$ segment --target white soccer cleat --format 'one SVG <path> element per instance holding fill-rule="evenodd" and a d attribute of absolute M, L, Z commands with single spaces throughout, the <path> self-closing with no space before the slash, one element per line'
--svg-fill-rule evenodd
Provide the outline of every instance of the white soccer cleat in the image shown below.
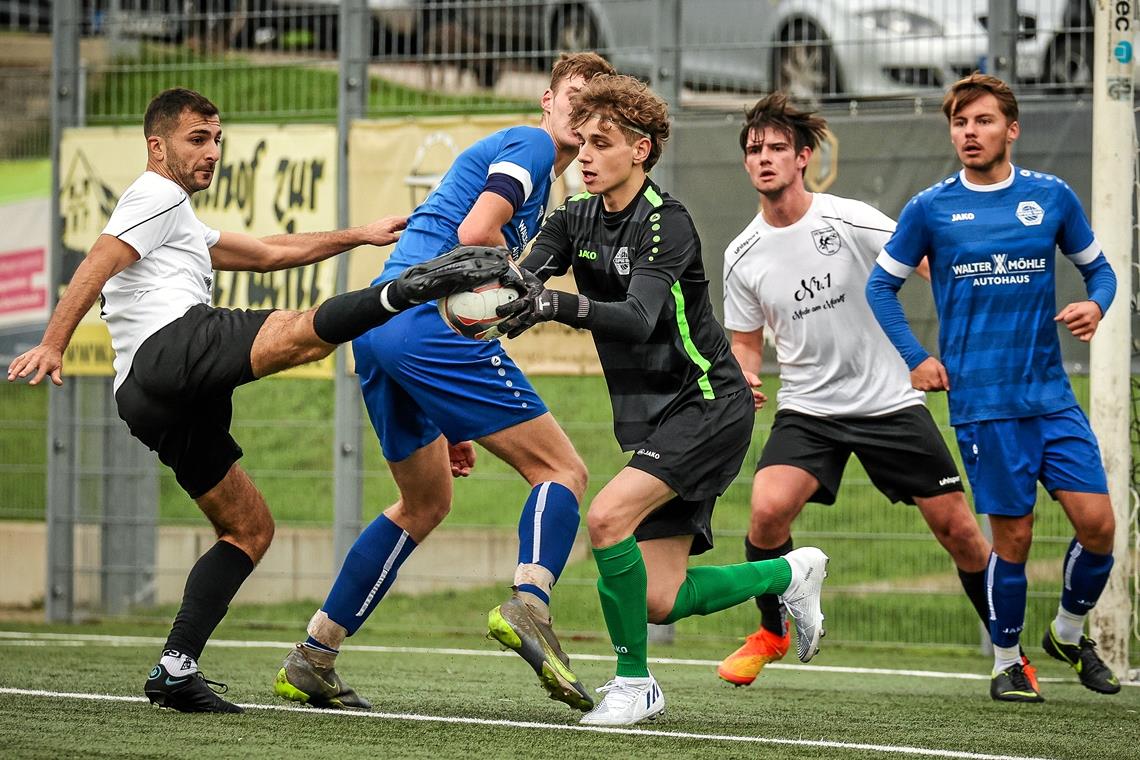
<path fill-rule="evenodd" d="M 621 726 L 635 724 L 644 720 L 654 719 L 665 710 L 665 700 L 662 692 L 654 677 L 646 678 L 624 678 L 616 677 L 595 691 L 605 695 L 596 707 L 581 718 L 580 724 L 603 726 Z"/>
<path fill-rule="evenodd" d="M 821 609 L 820 600 L 822 584 L 827 575 L 826 569 L 829 559 L 822 550 L 812 547 L 804 547 L 790 552 L 784 556 L 791 566 L 792 579 L 788 588 L 780 597 L 795 623 L 797 655 L 802 662 L 808 662 L 819 650 L 819 641 L 826 633 L 823 627 L 824 617 Z"/>

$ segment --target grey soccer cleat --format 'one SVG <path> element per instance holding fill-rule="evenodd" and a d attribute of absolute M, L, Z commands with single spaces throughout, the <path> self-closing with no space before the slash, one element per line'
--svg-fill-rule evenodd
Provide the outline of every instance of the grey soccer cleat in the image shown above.
<path fill-rule="evenodd" d="M 372 704 L 360 696 L 340 678 L 333 667 L 320 667 L 314 663 L 306 647 L 298 643 L 286 658 L 274 681 L 274 692 L 282 698 L 321 708 L 371 710 Z"/>
<path fill-rule="evenodd" d="M 515 651 L 533 668 L 551 698 L 584 712 L 591 710 L 594 706 L 594 701 L 570 668 L 569 658 L 563 651 L 550 623 L 542 620 L 517 594 L 489 612 L 488 619 L 489 637 L 499 641 L 502 645 Z"/>
<path fill-rule="evenodd" d="M 791 565 L 792 579 L 788 588 L 780 597 L 790 615 L 795 622 L 797 653 L 800 660 L 806 663 L 819 651 L 819 641 L 827 633 L 823 627 L 824 617 L 820 604 L 820 599 L 822 584 L 827 575 L 828 556 L 818 548 L 804 547 L 792 551 L 782 557 Z"/>

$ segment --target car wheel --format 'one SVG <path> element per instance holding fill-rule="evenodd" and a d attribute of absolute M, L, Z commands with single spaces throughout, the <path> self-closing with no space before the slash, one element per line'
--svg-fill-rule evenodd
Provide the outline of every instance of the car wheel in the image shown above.
<path fill-rule="evenodd" d="M 1093 35 L 1083 34 L 1061 34 L 1055 39 L 1049 50 L 1043 75 L 1043 81 L 1058 91 L 1086 90 L 1091 88 L 1093 72 Z"/>
<path fill-rule="evenodd" d="M 835 95 L 843 91 L 841 79 L 830 42 L 819 28 L 809 20 L 795 19 L 781 31 L 777 45 L 773 51 L 772 80 L 774 87 L 799 100 L 815 101 Z"/>
<path fill-rule="evenodd" d="M 598 49 L 601 41 L 597 23 L 588 9 L 579 5 L 561 7 L 554 15 L 551 27 L 550 50 L 555 54 L 562 52 L 594 51 Z"/>

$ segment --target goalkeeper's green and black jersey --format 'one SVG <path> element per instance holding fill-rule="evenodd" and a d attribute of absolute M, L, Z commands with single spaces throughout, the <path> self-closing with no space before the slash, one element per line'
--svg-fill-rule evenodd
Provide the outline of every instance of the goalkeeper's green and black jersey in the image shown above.
<path fill-rule="evenodd" d="M 712 312 L 697 231 L 685 207 L 647 179 L 639 195 L 623 211 L 606 212 L 601 197 L 585 193 L 571 197 L 548 217 L 524 266 L 544 280 L 572 268 L 579 293 L 590 299 L 590 318 L 585 326 L 591 329 L 611 397 L 616 438 L 625 450 L 635 449 L 674 411 L 689 403 L 719 398 L 748 388 L 723 331 Z"/>

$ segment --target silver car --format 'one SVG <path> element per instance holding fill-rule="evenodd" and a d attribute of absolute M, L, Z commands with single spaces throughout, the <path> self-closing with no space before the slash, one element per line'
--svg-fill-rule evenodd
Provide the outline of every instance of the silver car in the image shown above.
<path fill-rule="evenodd" d="M 988 48 L 988 0 L 681 0 L 681 67 L 686 86 L 751 91 L 781 88 L 801 98 L 887 96 L 938 90 L 984 64 Z M 548 0 L 545 19 L 551 49 L 602 49 L 620 70 L 644 76 L 653 74 L 656 14 L 660 4 L 654 0 L 583 0 L 571 3 Z M 1081 28 L 1073 29 L 1071 21 L 1088 0 L 1019 0 L 1019 75 L 1029 79 L 1063 83 L 1088 77 L 1082 68 L 1085 52 Z"/>

